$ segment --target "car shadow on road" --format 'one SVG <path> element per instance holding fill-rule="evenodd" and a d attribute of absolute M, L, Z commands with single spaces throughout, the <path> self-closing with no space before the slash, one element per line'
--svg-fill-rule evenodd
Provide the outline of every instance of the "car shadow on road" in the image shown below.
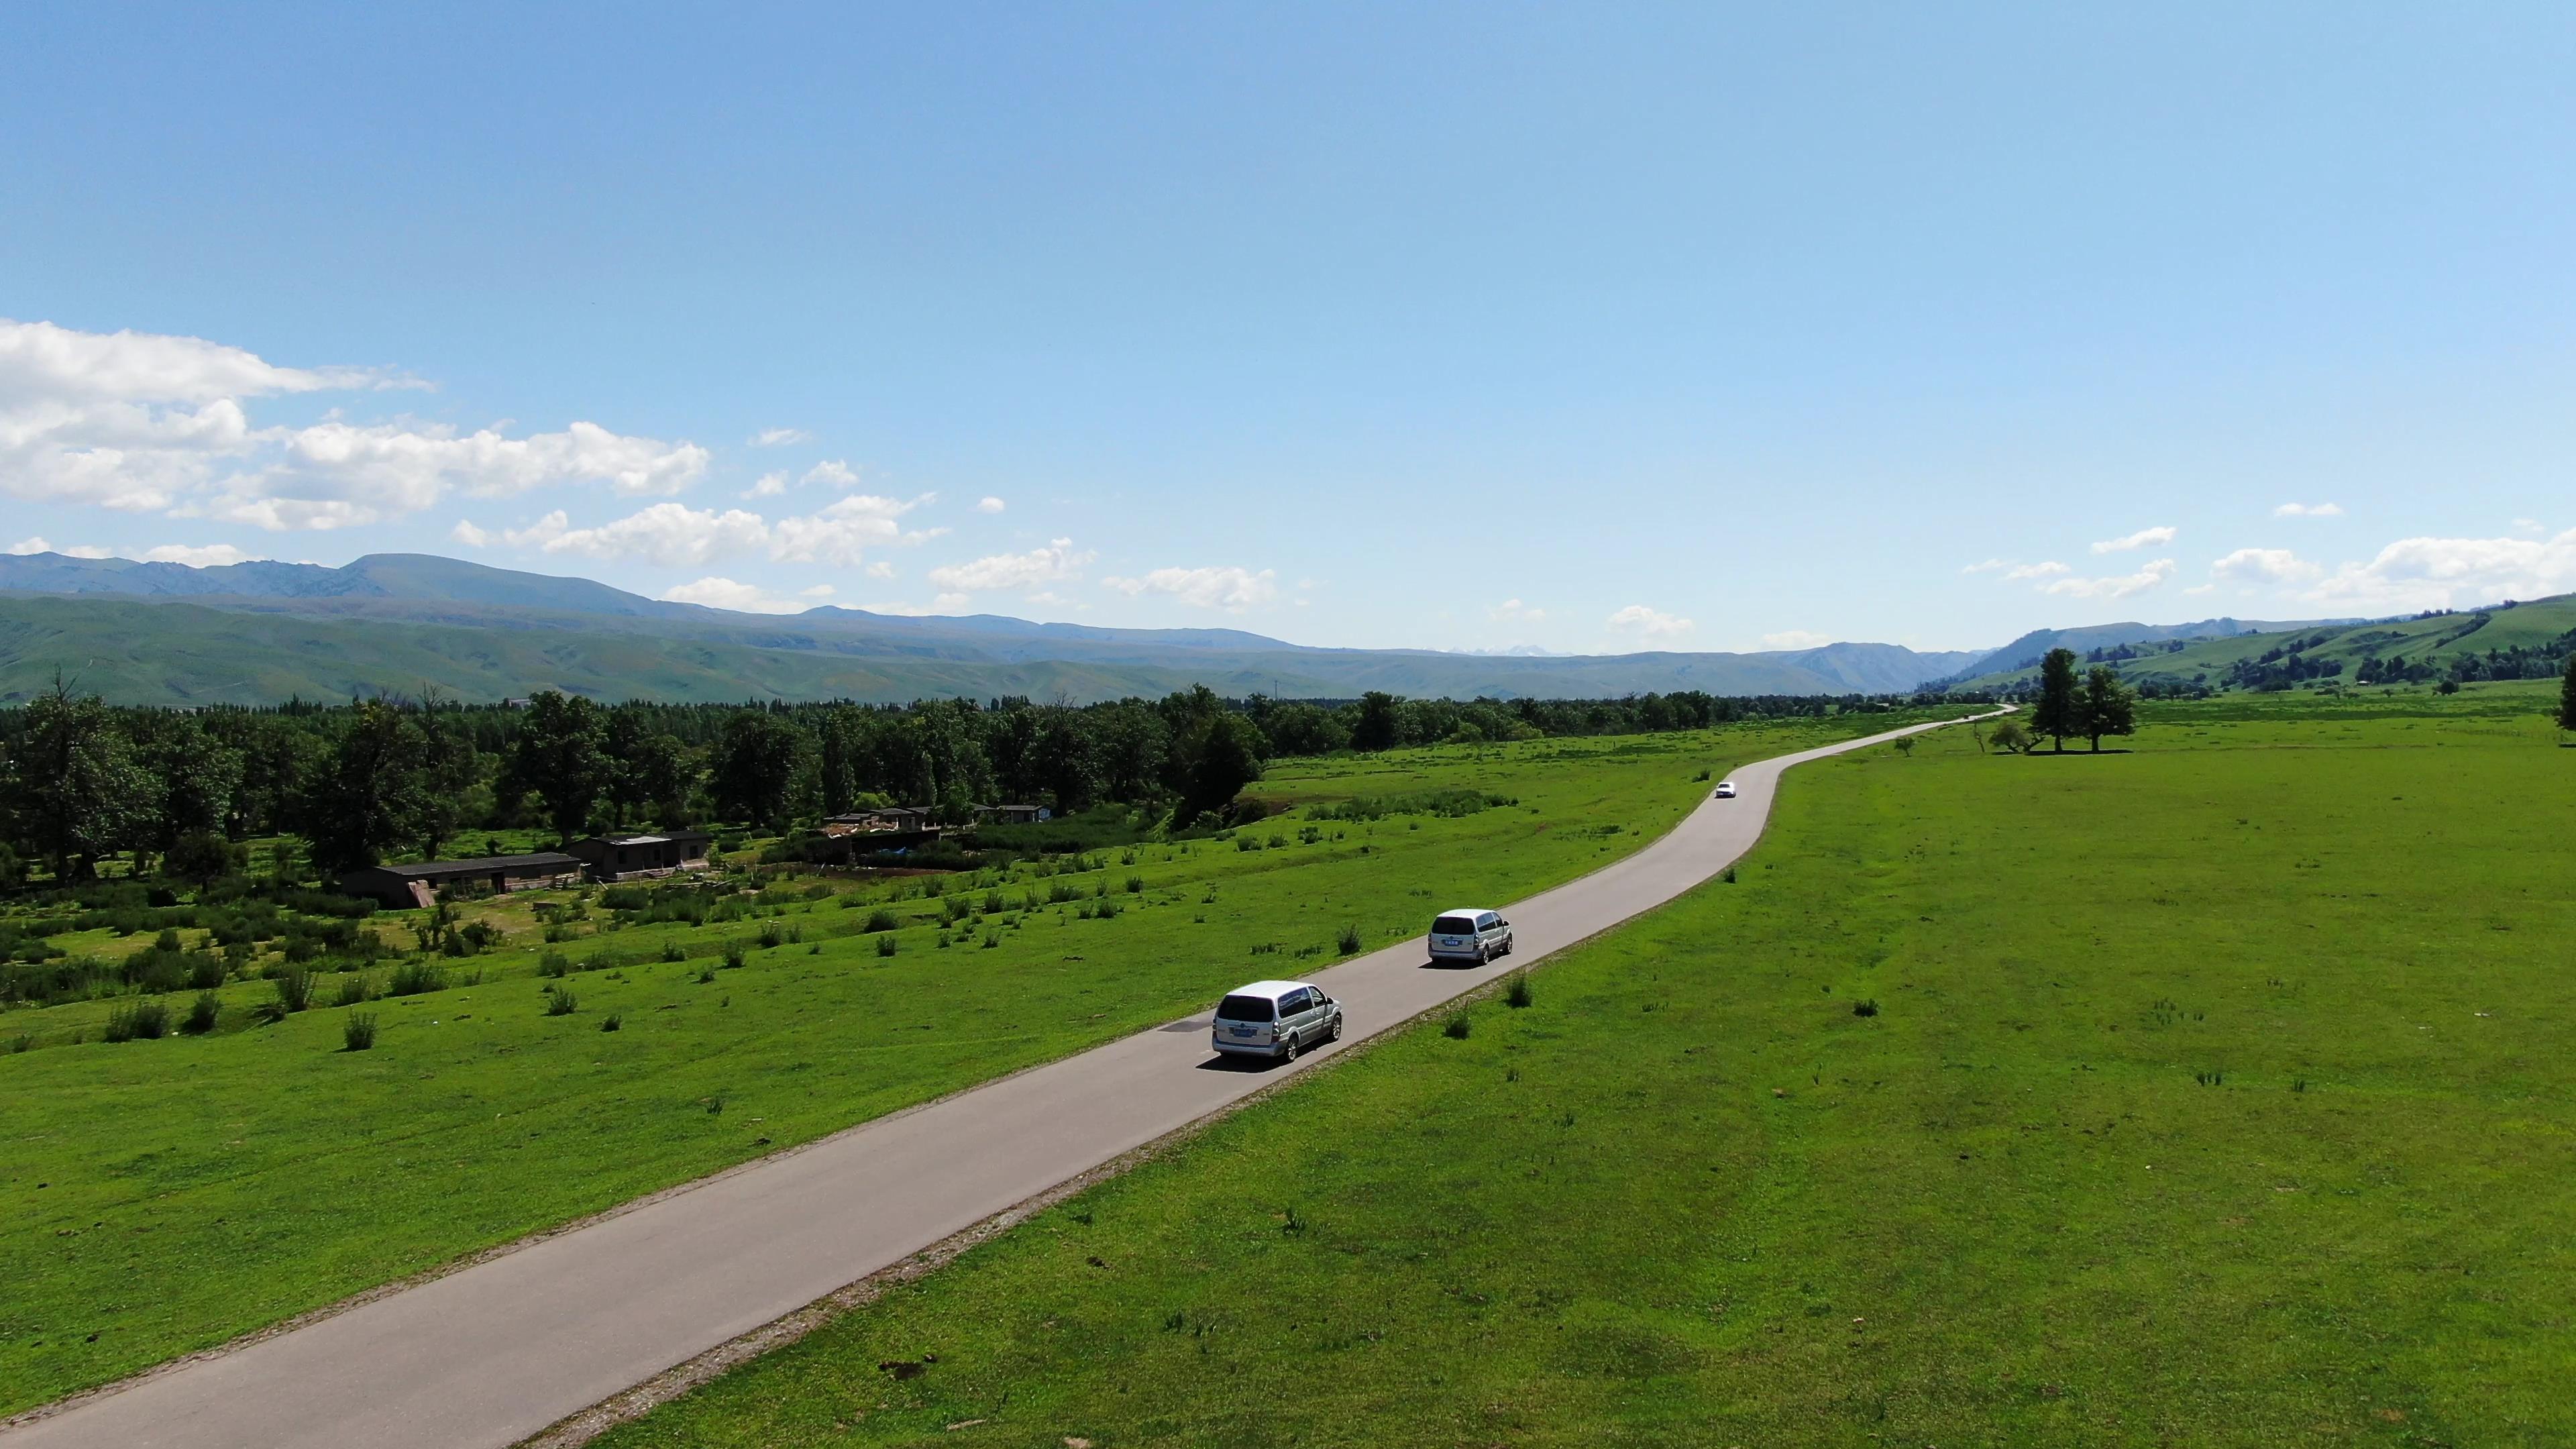
<path fill-rule="evenodd" d="M 1284 1058 L 1261 1057 L 1228 1053 L 1216 1053 L 1199 1064 L 1197 1069 L 1203 1071 L 1252 1073 L 1257 1074 L 1274 1070 L 1284 1064 Z"/>

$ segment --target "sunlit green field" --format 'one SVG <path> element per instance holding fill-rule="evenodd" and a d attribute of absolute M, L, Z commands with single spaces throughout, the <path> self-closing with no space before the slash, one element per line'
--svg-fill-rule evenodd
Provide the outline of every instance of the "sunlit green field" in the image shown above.
<path fill-rule="evenodd" d="M 1981 756 L 1961 731 L 1807 767 L 1788 778 L 1774 826 L 1742 872 L 1538 970 L 1532 1005 L 1478 1004 L 1462 1039 L 1428 1023 L 1339 1063 L 816 1334 L 610 1435 L 610 1445 L 1095 1444 L 2561 1445 L 2576 1441 L 2576 1100 L 2576 751 L 2558 749 L 2530 691 L 2473 689 L 2455 699 L 2231 700 L 2150 709 L 2133 753 L 2022 759 Z"/>
<path fill-rule="evenodd" d="M 984 872 L 929 898 L 911 881 L 811 899 L 811 879 L 781 885 L 779 915 L 722 924 L 634 926 L 549 946 L 538 938 L 535 896 L 468 908 L 509 932 L 498 950 L 443 965 L 480 983 L 338 1009 L 326 976 L 310 1009 L 273 1026 L 248 1023 L 269 982 L 228 985 L 216 1034 L 108 1044 L 98 1040 L 111 1000 L 0 1013 L 0 1037 L 35 1044 L 0 1061 L 0 1412 L 29 1406 L 620 1202 L 1187 1013 L 1245 979 L 1326 965 L 1348 926 L 1370 947 L 1422 931 L 1432 911 L 1462 899 L 1508 901 L 1610 862 L 1660 833 L 1704 794 L 1700 772 L 1904 721 L 1871 715 L 1673 735 L 1444 749 L 1282 764 L 1255 793 L 1295 811 L 1226 839 L 1097 854 L 1100 868 L 1068 875 Z M 1372 821 L 1306 821 L 1315 803 L 1467 786 L 1515 801 L 1458 818 L 1406 813 Z M 346 1019 L 363 1010 L 381 1024 L 371 1051 L 342 1051 Z M 975 909 L 943 949 L 942 907 L 961 894 Z M 559 982 L 537 975 L 550 948 L 578 968 Z M 879 902 L 905 923 L 888 934 L 863 930 Z M 549 1017 L 546 987 L 572 993 L 577 1009 Z"/>

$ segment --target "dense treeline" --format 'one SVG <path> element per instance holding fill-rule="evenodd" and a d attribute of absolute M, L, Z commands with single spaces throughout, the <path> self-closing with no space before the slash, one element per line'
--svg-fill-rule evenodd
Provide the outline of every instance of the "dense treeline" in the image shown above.
<path fill-rule="evenodd" d="M 929 804 L 944 821 L 966 820 L 977 803 L 1030 802 L 1073 813 L 1107 802 L 1142 806 L 1183 826 L 1223 815 L 1272 758 L 1425 744 L 1692 729 L 1735 720 L 1886 707 L 1864 696 L 1723 698 L 1695 691 L 1607 700 L 1410 700 L 1379 692 L 1339 702 L 1222 699 L 1207 689 L 1079 707 L 1017 699 L 921 701 L 909 706 L 602 704 L 549 691 L 510 705 L 465 706 L 435 697 L 189 711 L 109 706 L 60 685 L 27 706 L 0 712 L 9 797 L 0 854 L 0 881 L 18 882 L 35 866 L 63 882 L 91 876 L 95 861 L 130 852 L 174 879 L 212 881 L 247 866 L 242 841 L 301 835 L 311 867 L 326 875 L 404 855 L 439 856 L 467 833 L 535 825 L 565 839 L 596 829 L 734 820 L 772 827 L 879 803 Z"/>

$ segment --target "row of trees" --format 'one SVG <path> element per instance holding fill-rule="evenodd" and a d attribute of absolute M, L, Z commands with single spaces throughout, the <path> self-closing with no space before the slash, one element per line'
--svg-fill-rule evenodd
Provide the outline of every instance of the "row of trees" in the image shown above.
<path fill-rule="evenodd" d="M 0 821 L 0 877 L 23 875 L 19 861 L 40 861 L 60 880 L 87 876 L 95 859 L 130 851 L 158 857 L 169 873 L 207 879 L 238 867 L 240 840 L 301 835 L 314 868 L 330 874 L 406 853 L 437 857 L 466 832 L 539 824 L 561 838 L 634 823 L 752 822 L 772 827 L 878 803 L 931 804 L 946 820 L 965 820 L 975 804 L 1025 800 L 1073 813 L 1107 802 L 1150 807 L 1187 823 L 1227 808 L 1272 758 L 1430 743 L 1698 728 L 1730 720 L 1885 707 L 1886 701 L 1800 697 L 1723 698 L 1695 692 L 1588 701 L 1411 700 L 1380 692 L 1342 703 L 1223 700 L 1205 688 L 1088 706 L 946 699 L 901 706 L 604 704 L 548 691 L 515 705 L 465 706 L 436 697 L 197 711 L 112 707 L 60 683 L 27 706 L 0 712 L 7 796 Z"/>

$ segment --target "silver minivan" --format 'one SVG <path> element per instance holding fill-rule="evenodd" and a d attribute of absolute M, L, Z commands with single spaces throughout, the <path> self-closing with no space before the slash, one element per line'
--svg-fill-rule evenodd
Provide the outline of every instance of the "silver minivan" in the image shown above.
<path fill-rule="evenodd" d="M 1510 923 L 1493 910 L 1477 908 L 1460 908 L 1442 912 L 1433 922 L 1428 939 L 1429 956 L 1435 961 L 1468 961 L 1481 965 L 1513 951 L 1514 939 Z"/>
<path fill-rule="evenodd" d="M 1212 1046 L 1220 1053 L 1264 1056 L 1291 1061 L 1304 1050 L 1341 1038 L 1344 1025 L 1341 1004 L 1310 983 L 1266 979 L 1239 987 L 1221 1000 L 1212 1023 Z"/>

